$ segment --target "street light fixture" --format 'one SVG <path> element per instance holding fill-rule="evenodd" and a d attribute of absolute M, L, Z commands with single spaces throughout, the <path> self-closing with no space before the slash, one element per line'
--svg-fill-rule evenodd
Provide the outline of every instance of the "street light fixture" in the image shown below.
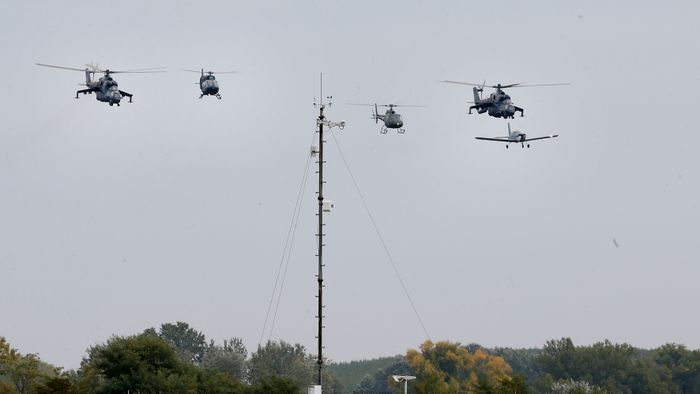
<path fill-rule="evenodd" d="M 408 394 L 407 387 L 408 381 L 416 379 L 416 377 L 414 376 L 400 375 L 392 375 L 393 380 L 398 383 L 404 382 L 404 394 Z"/>

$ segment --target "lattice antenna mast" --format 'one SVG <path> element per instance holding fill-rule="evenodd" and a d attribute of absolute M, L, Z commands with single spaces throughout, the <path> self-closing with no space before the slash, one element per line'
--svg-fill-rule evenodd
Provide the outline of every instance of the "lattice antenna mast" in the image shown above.
<path fill-rule="evenodd" d="M 323 308 L 324 310 L 323 299 L 324 278 L 323 275 L 323 247 L 324 227 L 323 218 L 324 212 L 330 212 L 332 204 L 324 199 L 323 188 L 325 182 L 323 177 L 324 159 L 324 125 L 329 131 L 334 127 L 338 127 L 341 131 L 345 125 L 345 121 L 337 122 L 330 122 L 325 118 L 324 113 L 326 106 L 330 107 L 332 104 L 332 96 L 326 96 L 324 102 L 323 89 L 323 76 L 321 72 L 320 81 L 320 94 L 319 103 L 314 102 L 314 106 L 319 107 L 319 115 L 316 122 L 318 129 L 319 137 L 318 148 L 312 146 L 311 155 L 318 155 L 318 189 L 317 193 L 318 211 L 317 215 L 318 219 L 317 235 L 318 239 L 318 248 L 317 252 L 318 264 L 318 271 L 316 276 L 318 285 L 317 302 L 317 317 L 318 329 L 316 338 L 318 342 L 317 357 L 318 374 L 317 379 L 319 394 L 322 384 L 323 356 Z"/>

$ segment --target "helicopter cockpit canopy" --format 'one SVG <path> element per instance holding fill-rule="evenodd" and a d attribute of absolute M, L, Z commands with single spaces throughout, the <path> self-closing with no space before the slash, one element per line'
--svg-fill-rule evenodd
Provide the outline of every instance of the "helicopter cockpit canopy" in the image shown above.
<path fill-rule="evenodd" d="M 118 85 L 118 83 L 110 77 L 105 77 L 103 83 L 103 84 L 105 88 L 110 88 L 110 90 L 113 86 L 115 89 Z"/>

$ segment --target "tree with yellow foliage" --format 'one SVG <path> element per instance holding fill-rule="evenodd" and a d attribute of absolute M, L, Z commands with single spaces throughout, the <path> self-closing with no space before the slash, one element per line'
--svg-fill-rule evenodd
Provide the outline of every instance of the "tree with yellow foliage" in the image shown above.
<path fill-rule="evenodd" d="M 429 340 L 420 345 L 420 351 L 412 349 L 408 350 L 406 358 L 417 378 L 413 386 L 416 393 L 444 394 L 461 393 L 476 393 L 482 391 L 478 388 L 485 384 L 495 387 L 500 386 L 501 382 L 510 381 L 512 372 L 510 365 L 501 357 L 491 355 L 481 349 L 476 349 L 472 352 L 466 347 L 458 343 L 452 343 L 447 341 L 433 342 Z"/>

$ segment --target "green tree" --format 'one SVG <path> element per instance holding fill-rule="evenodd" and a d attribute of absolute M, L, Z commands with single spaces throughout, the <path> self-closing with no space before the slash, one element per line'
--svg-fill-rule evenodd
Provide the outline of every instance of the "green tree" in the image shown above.
<path fill-rule="evenodd" d="M 302 391 L 299 384 L 288 378 L 275 376 L 270 377 L 261 379 L 261 380 L 247 389 L 246 394 L 302 394 Z"/>
<path fill-rule="evenodd" d="M 163 391 L 167 392 L 171 389 L 186 390 L 196 389 L 196 381 L 191 379 L 185 366 L 178 357 L 174 348 L 159 338 L 147 335 L 126 337 L 112 337 L 104 344 L 91 347 L 88 351 L 88 355 L 81 367 L 81 374 L 83 378 L 83 387 L 85 391 L 99 393 L 123 393 L 129 391 L 133 392 L 138 391 L 156 393 Z"/>
<path fill-rule="evenodd" d="M 690 351 L 685 346 L 676 344 L 666 344 L 657 349 L 652 352 L 652 357 L 655 363 L 659 366 L 666 369 L 671 375 L 674 382 L 683 393 L 687 393 L 696 394 L 700 393 L 700 350 Z"/>
<path fill-rule="evenodd" d="M 266 345 L 259 348 L 251 357 L 248 364 L 249 372 L 248 378 L 251 383 L 255 384 L 273 376 L 286 377 L 291 379 L 301 386 L 305 387 L 314 381 L 314 369 L 315 361 L 311 356 L 307 355 L 305 348 L 299 344 L 293 345 L 283 341 L 268 341 Z"/>
<path fill-rule="evenodd" d="M 175 323 L 166 323 L 161 325 L 158 336 L 176 348 L 181 359 L 188 362 L 198 364 L 202 361 L 207 349 L 206 339 L 204 334 L 190 327 L 188 323 L 179 321 Z M 151 328 L 143 332 L 146 336 L 152 336 L 155 330 Z"/>
<path fill-rule="evenodd" d="M 203 368 L 220 372 L 238 380 L 244 380 L 246 371 L 246 362 L 247 350 L 243 344 L 241 339 L 237 338 L 230 338 L 232 339 L 223 341 L 223 346 L 218 346 L 214 344 L 210 344 L 205 353 L 200 365 Z"/>
<path fill-rule="evenodd" d="M 316 381 L 316 361 L 314 357 L 306 353 L 305 347 L 299 344 L 292 345 L 283 341 L 268 341 L 265 346 L 261 346 L 251 357 L 248 363 L 248 379 L 251 384 L 257 384 L 270 377 L 281 377 L 290 379 L 301 387 L 306 387 Z M 341 391 L 340 386 L 328 370 L 324 368 L 323 380 L 324 392 L 332 393 Z"/>
<path fill-rule="evenodd" d="M 651 358 L 646 356 L 640 351 L 627 344 L 615 344 L 608 341 L 599 342 L 589 346 L 575 347 L 569 337 L 559 340 L 547 342 L 542 352 L 537 359 L 539 365 L 544 373 L 537 384 L 540 389 L 546 388 L 545 382 L 549 382 L 550 391 L 554 384 L 569 384 L 566 382 L 586 383 L 605 391 L 613 393 L 681 393 L 680 388 L 672 381 L 672 375 L 667 368 L 660 368 Z"/>
<path fill-rule="evenodd" d="M 62 376 L 58 377 L 54 377 L 50 379 L 43 384 L 37 387 L 35 394 L 80 394 L 80 391 L 74 386 L 69 378 Z"/>
<path fill-rule="evenodd" d="M 397 363 L 397 360 L 402 360 L 405 364 L 405 359 L 403 355 L 389 357 L 383 357 L 372 359 L 358 360 L 343 362 L 329 363 L 328 368 L 329 372 L 333 374 L 343 388 L 345 393 L 359 387 L 357 386 L 366 380 L 373 380 L 375 375 Z"/>
<path fill-rule="evenodd" d="M 384 368 L 378 370 L 372 374 L 367 374 L 354 389 L 353 393 L 383 393 L 398 392 L 403 393 L 403 384 L 397 385 L 390 376 L 395 375 L 413 375 L 413 371 L 404 356 L 396 356 L 393 360 L 392 364 Z M 409 392 L 414 394 L 414 391 L 411 383 L 409 386 Z"/>
<path fill-rule="evenodd" d="M 4 380 L 0 386 L 4 392 L 12 392 L 9 387 L 16 392 L 22 394 L 29 393 L 33 393 L 37 387 L 47 380 L 57 375 L 58 369 L 46 363 L 42 362 L 36 354 L 29 354 L 23 355 L 17 350 L 11 347 L 4 337 L 0 337 L 0 380 Z"/>

